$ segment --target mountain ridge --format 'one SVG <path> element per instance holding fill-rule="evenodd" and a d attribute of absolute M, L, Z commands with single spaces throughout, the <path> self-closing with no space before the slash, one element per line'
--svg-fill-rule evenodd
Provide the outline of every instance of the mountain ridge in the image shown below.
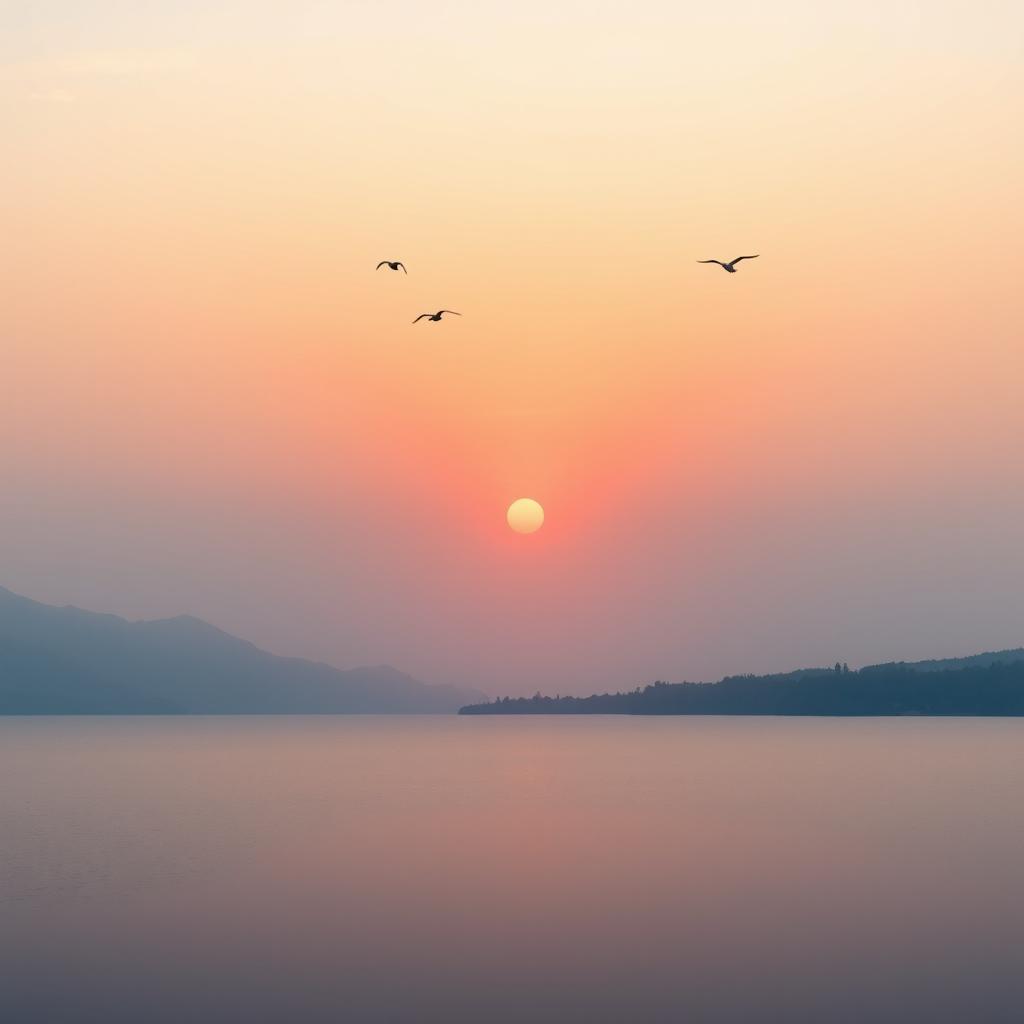
<path fill-rule="evenodd" d="M 186 614 L 161 619 L 133 620 L 70 606 L 47 605 L 0 586 L 0 714 L 230 714 L 437 713 L 454 712 L 469 699 L 479 699 L 483 693 L 447 685 L 430 685 L 386 664 L 342 670 L 321 662 L 272 654 L 201 619 Z"/>

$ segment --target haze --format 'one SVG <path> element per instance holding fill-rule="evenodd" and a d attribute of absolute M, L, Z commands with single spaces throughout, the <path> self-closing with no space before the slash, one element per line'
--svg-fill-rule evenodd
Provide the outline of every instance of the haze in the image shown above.
<path fill-rule="evenodd" d="M 272 650 L 349 666 L 388 662 L 427 680 L 477 686 L 492 693 L 581 692 L 815 664 L 945 656 L 1020 645 L 1024 530 L 1020 180 L 1024 180 L 1024 11 L 1018 3 L 408 3 L 67 3 L 15 4 L 0 39 L 3 135 L 0 459 L 3 585 L 37 599 L 145 618 L 189 612 Z M 544 505 L 544 529 L 521 537 L 505 525 L 508 503 L 526 494 Z M 759 252 L 733 276 L 695 261 Z M 420 311 L 458 309 L 463 317 L 410 326 Z M 373 271 L 380 259 L 402 259 L 410 274 Z"/>

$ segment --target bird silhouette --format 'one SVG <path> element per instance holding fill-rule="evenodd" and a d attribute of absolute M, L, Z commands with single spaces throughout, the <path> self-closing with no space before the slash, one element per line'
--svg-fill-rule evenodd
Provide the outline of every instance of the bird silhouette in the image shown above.
<path fill-rule="evenodd" d="M 403 272 L 407 274 L 407 271 L 403 263 L 399 261 L 389 261 L 385 260 L 380 262 L 375 269 L 379 270 L 382 266 L 388 266 L 391 270 L 396 271 L 401 268 Z"/>
<path fill-rule="evenodd" d="M 424 318 L 437 322 L 441 321 L 442 315 L 446 313 L 461 316 L 462 314 L 449 310 L 442 309 L 435 313 L 424 313 L 419 315 L 413 322 L 414 324 Z"/>
<path fill-rule="evenodd" d="M 727 273 L 736 273 L 735 265 L 743 260 L 757 258 L 758 254 L 755 255 L 738 257 L 729 262 L 724 262 L 717 260 L 705 260 L 697 261 L 698 263 L 707 264 L 712 263 L 717 264 L 723 268 Z"/>

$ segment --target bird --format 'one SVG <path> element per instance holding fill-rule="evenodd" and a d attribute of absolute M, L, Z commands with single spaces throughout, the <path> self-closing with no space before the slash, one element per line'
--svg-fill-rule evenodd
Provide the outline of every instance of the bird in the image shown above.
<path fill-rule="evenodd" d="M 442 315 L 446 313 L 461 316 L 462 314 L 454 311 L 442 309 L 435 313 L 424 313 L 417 317 L 413 322 L 414 324 L 424 318 L 437 322 L 441 321 Z"/>
<path fill-rule="evenodd" d="M 391 270 L 396 271 L 401 268 L 403 272 L 407 274 L 407 271 L 403 263 L 399 261 L 390 261 L 386 260 L 380 262 L 375 269 L 378 270 L 384 266 L 388 266 Z"/>
<path fill-rule="evenodd" d="M 727 273 L 736 273 L 735 265 L 743 260 L 757 258 L 759 254 L 749 256 L 741 256 L 736 258 L 729 262 L 724 262 L 717 260 L 702 260 L 696 262 L 705 264 L 712 263 L 717 264 L 723 268 Z"/>

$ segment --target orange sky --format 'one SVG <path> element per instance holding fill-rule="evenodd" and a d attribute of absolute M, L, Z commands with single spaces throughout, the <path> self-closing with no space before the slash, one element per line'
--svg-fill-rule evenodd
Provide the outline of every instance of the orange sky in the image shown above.
<path fill-rule="evenodd" d="M 348 664 L 388 661 L 430 680 L 472 683 L 492 692 L 587 690 L 824 662 L 956 654 L 1024 643 L 1018 596 L 1024 567 L 1021 238 L 1024 167 L 1024 12 L 1014 3 L 371 3 L 51 3 L 8 12 L 0 49 L 0 111 L 5 129 L 1 439 L 3 584 L 40 599 L 145 617 L 189 611 L 272 649 Z M 545 529 L 526 538 L 507 530 L 505 506 L 525 494 L 545 505 Z M 761 252 L 734 276 L 694 261 Z M 409 321 L 442 306 L 465 314 L 438 324 Z M 409 277 L 372 269 L 383 258 L 406 261 Z"/>

